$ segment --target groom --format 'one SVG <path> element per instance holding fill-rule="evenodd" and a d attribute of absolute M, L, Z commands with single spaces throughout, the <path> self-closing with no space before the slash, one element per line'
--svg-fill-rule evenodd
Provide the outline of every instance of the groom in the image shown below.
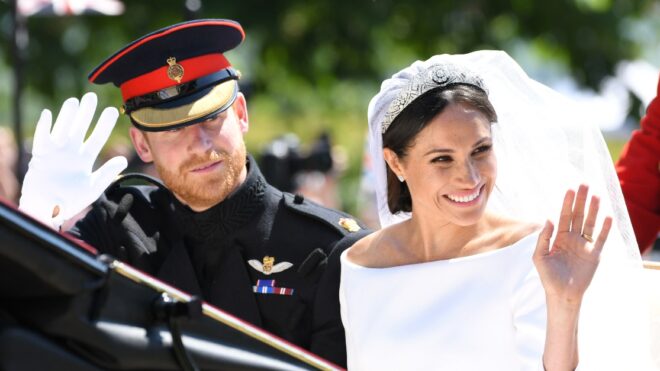
<path fill-rule="evenodd" d="M 120 181 L 110 185 L 108 181 L 125 168 L 125 161 L 114 159 L 94 173 L 90 171 L 96 155 L 81 159 L 76 154 L 99 153 L 81 144 L 95 105 L 95 96 L 87 95 L 80 101 L 67 101 L 59 116 L 73 119 L 58 119 L 51 135 L 49 122 L 39 124 L 35 138 L 34 153 L 21 200 L 21 209 L 57 227 L 59 212 L 72 215 L 81 210 L 69 207 L 80 199 L 100 197 L 86 216 L 70 232 L 98 249 L 205 300 L 223 310 L 343 366 L 346 362 L 344 332 L 339 313 L 338 293 L 339 277 L 339 254 L 365 234 L 365 229 L 349 215 L 314 204 L 301 196 L 284 193 L 269 185 L 262 176 L 255 160 L 246 150 L 243 138 L 249 127 L 246 101 L 238 86 L 240 75 L 223 54 L 242 43 L 245 34 L 239 24 L 230 20 L 210 19 L 181 23 L 153 32 L 125 46 L 92 71 L 89 80 L 97 84 L 112 83 L 121 89 L 123 100 L 122 112 L 131 120 L 130 137 L 137 153 L 143 161 L 154 163 L 162 182 L 147 186 L 126 186 Z M 77 145 L 49 146 L 61 132 L 73 133 L 66 138 L 79 138 Z M 66 171 L 85 161 L 90 164 L 87 171 Z M 102 135 L 93 132 L 89 139 L 103 145 Z M 42 192 L 45 178 L 54 192 Z M 89 121 L 81 124 L 81 116 Z"/>

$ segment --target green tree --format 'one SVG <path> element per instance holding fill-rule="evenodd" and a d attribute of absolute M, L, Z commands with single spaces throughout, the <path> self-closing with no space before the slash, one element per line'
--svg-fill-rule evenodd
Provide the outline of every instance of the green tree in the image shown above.
<path fill-rule="evenodd" d="M 386 0 L 354 1 L 350 0 L 278 1 L 245 0 L 229 2 L 205 1 L 197 17 L 202 18 L 228 18 L 238 20 L 246 30 L 247 37 L 243 46 L 230 54 L 230 59 L 244 74 L 243 88 L 249 95 L 252 129 L 247 139 L 249 148 L 254 151 L 278 134 L 293 130 L 306 141 L 328 129 L 335 141 L 348 149 L 350 163 L 344 184 L 346 208 L 354 208 L 354 189 L 359 177 L 368 100 L 377 90 L 381 80 L 412 61 L 440 53 L 463 53 L 478 49 L 501 49 L 513 51 L 520 47 L 529 48 L 542 60 L 563 65 L 579 83 L 596 88 L 604 76 L 611 74 L 617 61 L 637 57 L 641 51 L 639 43 L 628 31 L 637 20 L 659 12 L 652 0 L 562 0 L 551 2 L 524 0 L 468 0 L 457 2 L 412 0 L 404 1 Z M 28 137 L 41 107 L 57 108 L 63 99 L 91 90 L 99 92 L 102 105 L 119 105 L 121 99 L 118 90 L 108 86 L 93 87 L 86 80 L 87 74 L 107 56 L 139 36 L 186 18 L 183 1 L 125 1 L 126 11 L 122 16 L 34 17 L 28 20 L 30 39 L 26 67 L 27 90 L 25 107 Z M 7 77 L 10 65 L 7 5 L 3 3 L 2 69 L 0 76 Z M 2 97 L 0 123 L 9 122 L 7 90 L 0 89 Z M 129 123 L 123 118 L 116 133 L 123 136 Z"/>

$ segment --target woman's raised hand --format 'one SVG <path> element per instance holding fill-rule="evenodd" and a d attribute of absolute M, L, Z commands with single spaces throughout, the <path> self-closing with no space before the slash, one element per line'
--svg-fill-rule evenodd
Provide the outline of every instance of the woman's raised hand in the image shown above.
<path fill-rule="evenodd" d="M 590 201 L 585 220 L 585 211 L 588 192 L 588 186 L 582 184 L 576 193 L 572 190 L 567 191 L 564 199 L 555 239 L 551 241 L 554 228 L 553 224 L 548 220 L 539 237 L 533 259 L 543 284 L 548 299 L 579 305 L 585 292 L 591 281 L 598 265 L 600 255 L 612 224 L 612 218 L 608 216 L 604 219 L 600 232 L 595 237 L 595 226 L 599 209 L 599 200 L 598 196 L 592 196 Z"/>

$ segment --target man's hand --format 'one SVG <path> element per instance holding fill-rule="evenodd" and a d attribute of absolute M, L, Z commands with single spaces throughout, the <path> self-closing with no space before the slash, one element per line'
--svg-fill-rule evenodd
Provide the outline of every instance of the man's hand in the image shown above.
<path fill-rule="evenodd" d="M 97 171 L 92 172 L 93 165 L 103 146 L 109 137 L 119 114 L 115 108 L 105 108 L 87 142 L 84 139 L 92 120 L 98 99 L 94 93 L 86 93 L 79 102 L 76 98 L 69 98 L 63 104 L 51 132 L 52 114 L 48 109 L 43 111 L 37 124 L 33 140 L 32 157 L 23 184 L 19 205 L 19 209 L 57 230 L 64 221 L 74 216 L 95 201 L 127 165 L 127 160 L 122 156 L 115 157 L 105 163 Z"/>

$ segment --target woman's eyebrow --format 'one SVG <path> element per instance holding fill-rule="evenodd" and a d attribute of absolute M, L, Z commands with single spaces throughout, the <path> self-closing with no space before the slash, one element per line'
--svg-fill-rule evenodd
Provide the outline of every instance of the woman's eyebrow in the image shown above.
<path fill-rule="evenodd" d="M 477 147 L 481 145 L 485 142 L 491 141 L 492 139 L 489 135 L 478 140 L 473 146 L 473 147 Z"/>
<path fill-rule="evenodd" d="M 430 154 L 441 153 L 453 153 L 454 151 L 453 149 L 435 148 L 434 148 L 424 153 L 424 156 L 426 156 Z"/>
<path fill-rule="evenodd" d="M 456 152 L 452 149 L 440 148 L 433 148 L 422 155 L 426 156 L 430 154 L 441 153 L 451 153 Z M 488 136 L 480 138 L 474 145 L 473 143 L 473 148 L 481 145 L 485 142 L 491 141 L 491 137 Z"/>

